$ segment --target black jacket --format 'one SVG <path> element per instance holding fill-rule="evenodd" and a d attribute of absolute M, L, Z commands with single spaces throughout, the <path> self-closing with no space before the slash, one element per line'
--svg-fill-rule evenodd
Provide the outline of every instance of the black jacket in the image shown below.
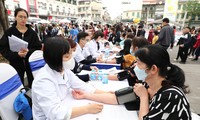
<path fill-rule="evenodd" d="M 39 39 L 36 32 L 29 27 L 31 26 L 27 25 L 28 29 L 24 34 L 24 35 L 20 32 L 17 30 L 16 26 L 14 26 L 5 31 L 5 32 L 0 41 L 0 53 L 10 62 L 14 62 L 23 60 L 22 59 L 18 54 L 18 52 L 14 52 L 10 50 L 8 39 L 8 36 L 14 35 L 19 38 L 24 40 L 24 41 L 28 42 L 28 47 L 29 51 L 26 56 L 27 60 L 31 54 L 36 50 L 40 50 L 42 46 L 40 41 L 39 40 Z"/>
<path fill-rule="evenodd" d="M 24 76 L 24 72 L 26 71 L 29 83 L 29 87 L 30 87 L 32 83 L 33 77 L 29 64 L 28 59 L 31 54 L 36 50 L 41 50 L 42 44 L 41 46 L 41 42 L 40 42 L 36 32 L 28 25 L 27 26 L 28 30 L 23 34 L 15 27 L 17 26 L 13 26 L 7 30 L 5 32 L 0 41 L 0 52 L 4 58 L 5 57 L 9 62 L 11 66 L 12 65 L 15 68 L 19 75 L 23 83 Z M 8 36 L 10 36 L 13 35 L 19 38 L 24 40 L 24 41 L 28 42 L 28 47 L 29 51 L 24 59 L 18 55 L 18 52 L 14 52 L 10 50 L 8 38 Z"/>

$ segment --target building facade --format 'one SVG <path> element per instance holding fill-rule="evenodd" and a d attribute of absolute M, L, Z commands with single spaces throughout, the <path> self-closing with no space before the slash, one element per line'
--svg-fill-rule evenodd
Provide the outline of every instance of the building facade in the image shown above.
<path fill-rule="evenodd" d="M 70 20 L 76 20 L 78 17 L 77 0 L 6 0 L 5 2 L 7 10 L 8 8 L 8 13 L 11 18 L 14 17 L 14 10 L 19 7 L 23 8 L 23 9 L 27 10 L 31 18 L 32 17 L 38 17 L 42 19 L 50 20 L 51 21 L 56 21 L 60 19 L 67 18 Z"/>
<path fill-rule="evenodd" d="M 132 0 L 122 0 L 121 3 L 121 9 L 122 13 L 121 18 L 123 22 L 132 22 L 136 19 L 140 19 L 141 18 L 142 8 L 143 1 L 141 0 L 136 0 L 138 1 Z"/>
<path fill-rule="evenodd" d="M 102 13 L 103 9 L 102 2 L 98 0 L 79 0 L 78 3 L 78 15 L 81 19 L 81 21 L 89 21 L 87 22 L 91 21 L 95 22 L 102 21 Z"/>
<path fill-rule="evenodd" d="M 161 19 L 163 18 L 164 10 L 164 4 L 165 0 L 143 0 L 142 13 L 141 20 L 147 22 L 147 23 L 155 20 Z"/>

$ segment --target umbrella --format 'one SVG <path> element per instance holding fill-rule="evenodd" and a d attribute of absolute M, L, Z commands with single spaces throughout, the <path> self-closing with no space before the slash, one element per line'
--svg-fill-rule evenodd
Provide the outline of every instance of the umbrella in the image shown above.
<path fill-rule="evenodd" d="M 45 23 L 49 24 L 50 22 L 46 20 L 42 19 L 42 20 L 36 22 L 39 23 Z"/>
<path fill-rule="evenodd" d="M 60 20 L 59 22 L 62 23 L 70 23 L 71 21 L 65 18 L 65 19 Z"/>

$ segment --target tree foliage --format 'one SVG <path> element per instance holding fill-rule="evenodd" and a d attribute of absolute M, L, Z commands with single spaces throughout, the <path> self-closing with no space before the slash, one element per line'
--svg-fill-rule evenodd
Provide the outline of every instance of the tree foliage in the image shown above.
<path fill-rule="evenodd" d="M 5 7 L 5 0 L 0 0 L 0 17 L 1 15 L 0 20 L 0 38 L 6 29 L 7 30 L 9 28 L 9 24 L 7 10 Z"/>
<path fill-rule="evenodd" d="M 186 11 L 187 11 L 188 15 L 191 16 L 200 16 L 200 0 L 188 0 L 186 4 L 183 9 Z"/>

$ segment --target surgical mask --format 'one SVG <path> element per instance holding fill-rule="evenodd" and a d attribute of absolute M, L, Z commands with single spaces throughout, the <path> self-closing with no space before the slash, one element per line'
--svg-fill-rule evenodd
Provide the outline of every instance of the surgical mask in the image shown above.
<path fill-rule="evenodd" d="M 73 59 L 76 55 L 76 52 L 72 52 Z"/>
<path fill-rule="evenodd" d="M 130 54 L 133 56 L 135 56 L 135 54 L 132 50 L 131 48 L 130 50 Z"/>
<path fill-rule="evenodd" d="M 63 65 L 64 69 L 68 69 L 73 70 L 75 66 L 75 61 L 73 57 L 72 57 L 67 61 L 63 61 Z"/>
<path fill-rule="evenodd" d="M 136 65 L 134 69 L 136 75 L 139 81 L 144 81 L 147 76 L 147 73 L 145 72 L 146 71 L 141 69 Z"/>

